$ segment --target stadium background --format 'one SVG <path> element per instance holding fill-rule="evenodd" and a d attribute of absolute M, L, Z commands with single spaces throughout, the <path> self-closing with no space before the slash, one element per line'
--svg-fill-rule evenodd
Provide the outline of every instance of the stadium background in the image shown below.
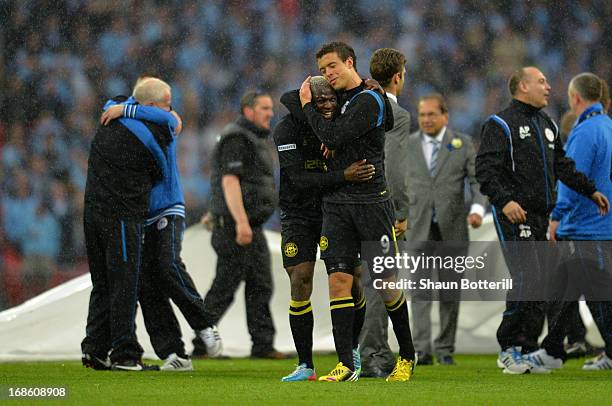
<path fill-rule="evenodd" d="M 185 128 L 178 144 L 189 223 L 197 221 L 206 208 L 209 191 L 210 153 L 219 130 L 236 116 L 238 98 L 247 89 L 265 89 L 277 100 L 284 91 L 298 87 L 305 75 L 316 73 L 314 54 L 321 43 L 335 38 L 355 46 L 360 73 L 367 76 L 369 55 L 378 47 L 395 47 L 408 56 L 406 89 L 399 101 L 415 115 L 414 104 L 420 95 L 435 90 L 448 97 L 452 127 L 477 137 L 481 121 L 508 101 L 505 82 L 512 69 L 525 64 L 536 64 L 545 72 L 554 90 L 548 112 L 557 120 L 566 108 L 566 86 L 570 77 L 581 71 L 591 71 L 612 82 L 612 2 L 603 0 L 545 1 L 378 0 L 374 6 L 365 0 L 309 1 L 287 0 L 224 1 L 82 0 L 50 0 L 10 1 L 0 1 L 0 304 L 0 309 L 11 307 L 48 288 L 86 272 L 81 218 L 88 150 L 102 103 L 110 96 L 128 93 L 139 73 L 153 73 L 167 80 L 173 87 L 173 107 L 183 116 Z M 276 120 L 286 112 L 281 106 L 275 106 Z M 279 227 L 275 218 L 267 226 Z"/>

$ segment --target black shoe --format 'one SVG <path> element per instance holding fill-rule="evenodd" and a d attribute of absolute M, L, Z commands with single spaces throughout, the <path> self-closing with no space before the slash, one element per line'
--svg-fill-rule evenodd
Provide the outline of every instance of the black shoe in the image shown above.
<path fill-rule="evenodd" d="M 419 351 L 418 353 L 417 351 L 418 360 L 418 364 L 419 366 L 428 365 L 433 365 L 433 358 L 431 354 L 424 353 Z"/>
<path fill-rule="evenodd" d="M 389 374 L 381 369 L 381 368 L 377 366 L 373 366 L 366 369 L 364 368 L 363 367 L 360 376 L 362 378 L 386 378 Z"/>
<path fill-rule="evenodd" d="M 594 346 L 587 341 L 586 342 L 586 356 L 589 357 L 595 357 L 599 356 L 602 352 L 605 352 L 605 348 L 601 347 L 598 347 Z"/>
<path fill-rule="evenodd" d="M 209 358 L 205 347 L 201 348 L 202 347 L 194 347 L 193 351 L 191 353 L 191 358 L 196 359 L 205 359 Z"/>
<path fill-rule="evenodd" d="M 160 369 L 158 365 L 153 365 L 145 364 L 141 361 L 130 359 L 132 360 L 124 360 L 112 363 L 111 370 L 116 371 L 159 371 Z"/>
<path fill-rule="evenodd" d="M 587 349 L 586 344 L 585 342 L 574 342 L 576 343 L 568 344 L 565 350 L 567 354 L 567 359 L 573 359 L 585 357 L 587 353 Z"/>
<path fill-rule="evenodd" d="M 204 343 L 198 335 L 196 334 L 195 338 L 192 341 L 193 346 L 193 350 L 191 354 L 191 358 L 200 359 L 210 358 L 209 357 L 206 348 L 205 344 Z"/>
<path fill-rule="evenodd" d="M 451 365 L 456 365 L 456 364 L 452 355 L 446 355 L 437 358 L 439 366 L 440 365 L 448 366 Z"/>
<path fill-rule="evenodd" d="M 565 350 L 567 354 L 567 359 L 573 359 L 585 357 L 590 356 L 596 356 L 601 353 L 604 349 L 595 347 L 587 341 L 582 342 L 578 342 L 567 344 Z"/>
<path fill-rule="evenodd" d="M 93 355 L 86 353 L 82 355 L 82 363 L 85 367 L 94 369 L 95 370 L 111 370 L 111 363 L 108 357 L 105 359 L 100 358 Z"/>
<path fill-rule="evenodd" d="M 287 354 L 272 349 L 272 350 L 264 352 L 256 352 L 251 354 L 250 358 L 260 359 L 281 360 L 285 360 L 291 358 L 291 356 Z"/>

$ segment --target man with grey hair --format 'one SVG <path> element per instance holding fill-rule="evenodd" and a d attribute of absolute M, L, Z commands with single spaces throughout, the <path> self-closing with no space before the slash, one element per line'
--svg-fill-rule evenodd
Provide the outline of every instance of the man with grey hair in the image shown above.
<path fill-rule="evenodd" d="M 160 79 L 152 77 L 147 77 L 139 81 L 138 80 L 133 92 L 133 96 L 141 105 L 155 106 L 164 109 L 169 109 L 171 104 L 171 88 L 167 83 Z"/>
<path fill-rule="evenodd" d="M 83 355 L 82 361 L 85 366 L 100 369 L 139 371 L 157 369 L 143 364 L 141 359 L 143 351 L 136 338 L 135 321 L 141 251 L 145 219 L 149 212 L 150 197 L 153 186 L 162 180 L 167 166 L 167 159 L 162 149 L 169 139 L 150 124 L 127 118 L 111 121 L 108 126 L 101 125 L 93 138 L 90 151 L 85 197 L 84 224 L 86 245 L 92 285 L 86 331 L 86 336 L 81 344 Z M 170 110 L 171 94 L 169 86 L 160 80 L 145 80 L 137 86 L 136 98 L 143 104 Z M 125 101 L 124 96 L 108 101 L 107 106 Z"/>
<path fill-rule="evenodd" d="M 109 107 L 102 116 L 101 121 L 107 123 L 114 119 L 127 116 L 156 123 L 170 140 L 165 152 L 167 160 L 166 172 L 162 182 L 155 186 L 151 193 L 149 213 L 145 223 L 145 236 L 140 280 L 139 299 L 147 331 L 156 354 L 164 361 L 161 371 L 188 371 L 193 369 L 192 362 L 186 353 L 179 324 L 169 300 L 174 302 L 204 344 L 210 341 L 207 337 L 207 323 L 202 298 L 186 269 L 185 265 L 181 258 L 182 236 L 185 229 L 185 204 L 176 157 L 177 137 L 181 129 L 180 117 L 173 111 L 167 112 L 157 107 L 145 105 L 147 99 L 157 98 L 158 102 L 166 103 L 170 88 L 163 82 L 150 76 L 142 76 L 138 80 L 132 97 L 122 104 Z M 222 349 L 214 347 L 206 350 L 209 356 L 213 356 Z M 145 104 L 135 103 L 136 99 L 144 100 Z M 151 88 L 157 88 L 157 92 L 151 92 Z M 163 131 L 166 127 L 169 131 Z"/>
<path fill-rule="evenodd" d="M 586 370 L 612 370 L 612 302 L 602 300 L 609 297 L 612 286 L 610 271 L 612 264 L 612 253 L 601 242 L 612 240 L 612 216 L 600 216 L 596 207 L 586 198 L 570 190 L 564 183 L 560 183 L 555 207 L 551 214 L 548 231 L 551 240 L 574 241 L 572 250 L 561 250 L 561 265 L 555 275 L 555 279 L 567 281 L 556 288 L 561 300 L 571 300 L 559 303 L 561 310 L 551 322 L 548 334 L 542 343 L 542 348 L 526 356 L 529 362 L 541 368 L 552 369 L 560 368 L 567 357 L 563 343 L 573 304 L 580 294 L 584 294 L 589 308 L 605 344 L 605 351 L 598 357 L 589 361 L 582 368 Z M 608 197 L 612 197 L 611 165 L 612 147 L 612 121 L 606 114 L 602 104 L 603 86 L 601 79 L 592 73 L 583 73 L 574 77 L 569 84 L 568 97 L 571 110 L 578 118 L 566 144 L 566 154 L 576 162 L 576 168 L 594 180 L 597 188 Z M 597 288 L 580 282 L 586 280 L 589 285 L 597 284 Z"/>

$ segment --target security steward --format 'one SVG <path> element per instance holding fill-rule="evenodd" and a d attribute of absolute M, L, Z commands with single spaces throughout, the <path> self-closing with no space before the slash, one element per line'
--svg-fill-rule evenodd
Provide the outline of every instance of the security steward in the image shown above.
<path fill-rule="evenodd" d="M 210 211 L 214 224 L 211 242 L 218 257 L 215 278 L 204 300 L 205 313 L 211 327 L 217 324 L 233 301 L 235 292 L 241 281 L 245 281 L 245 298 L 248 329 L 252 339 L 251 356 L 257 358 L 282 359 L 286 356 L 273 348 L 275 330 L 269 306 L 272 294 L 271 260 L 267 242 L 262 227 L 274 211 L 277 204 L 277 196 L 274 184 L 272 164 L 273 159 L 269 150 L 267 140 L 270 130 L 270 121 L 273 115 L 273 102 L 268 94 L 257 92 L 248 92 L 241 99 L 241 116 L 223 130 L 213 153 L 212 192 Z"/>

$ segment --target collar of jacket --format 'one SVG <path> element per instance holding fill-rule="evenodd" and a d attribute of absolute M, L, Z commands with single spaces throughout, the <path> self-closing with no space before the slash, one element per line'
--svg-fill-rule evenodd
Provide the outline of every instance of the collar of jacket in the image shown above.
<path fill-rule="evenodd" d="M 599 102 L 597 102 L 587 108 L 580 116 L 577 121 L 577 125 L 593 116 L 603 114 L 603 105 Z"/>
<path fill-rule="evenodd" d="M 345 103 L 350 100 L 357 94 L 365 89 L 365 82 L 363 79 L 362 82 L 356 87 L 352 89 L 344 91 L 339 92 L 338 98 L 342 100 L 342 101 L 341 105 L 339 102 L 340 108 Z"/>
<path fill-rule="evenodd" d="M 236 124 L 250 131 L 255 134 L 259 138 L 266 138 L 270 134 L 270 130 L 264 129 L 256 125 L 252 122 L 247 119 L 243 116 L 240 116 L 236 122 Z"/>
<path fill-rule="evenodd" d="M 520 101 L 516 99 L 513 99 L 511 103 L 512 107 L 516 108 L 523 113 L 529 115 L 534 115 L 542 109 L 538 108 L 526 103 Z"/>

